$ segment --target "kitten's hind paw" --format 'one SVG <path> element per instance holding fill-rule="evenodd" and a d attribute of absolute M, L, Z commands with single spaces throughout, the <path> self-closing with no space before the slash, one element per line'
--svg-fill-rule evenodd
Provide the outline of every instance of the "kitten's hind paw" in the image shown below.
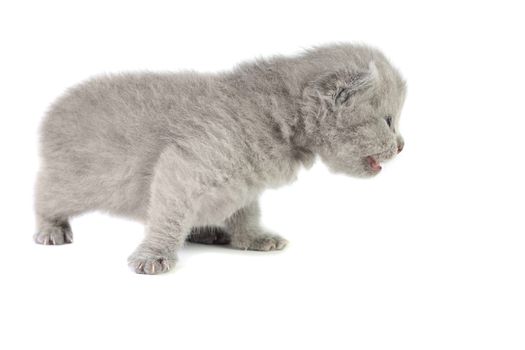
<path fill-rule="evenodd" d="M 231 240 L 230 235 L 226 231 L 221 228 L 217 227 L 201 227 L 192 229 L 191 234 L 187 237 L 187 241 L 193 243 L 205 244 L 214 245 L 222 245 L 229 244 Z"/>
<path fill-rule="evenodd" d="M 40 230 L 33 236 L 34 240 L 37 244 L 50 245 L 60 245 L 65 244 L 72 243 L 73 239 L 71 229 L 68 222 L 62 222 L 64 223 L 47 224 L 40 228 Z"/>

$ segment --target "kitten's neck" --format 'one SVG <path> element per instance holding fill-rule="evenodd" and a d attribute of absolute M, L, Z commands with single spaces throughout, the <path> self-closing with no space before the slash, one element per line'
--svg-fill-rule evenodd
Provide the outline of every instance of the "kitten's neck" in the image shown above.
<path fill-rule="evenodd" d="M 282 83 L 283 87 L 288 93 L 293 104 L 292 108 L 293 112 L 286 120 L 290 128 L 291 132 L 290 142 L 300 154 L 307 155 L 309 159 L 314 157 L 316 142 L 311 130 L 306 126 L 309 124 L 306 120 L 304 105 L 305 100 L 304 92 L 307 87 L 311 83 L 326 71 L 327 67 L 318 64 L 310 60 L 306 57 L 276 57 L 269 60 L 268 64 L 279 76 Z"/>
<path fill-rule="evenodd" d="M 273 130 L 280 135 L 282 142 L 288 144 L 292 151 L 293 156 L 307 166 L 311 165 L 315 156 L 312 147 L 312 141 L 305 127 L 306 123 L 303 114 L 303 92 L 306 86 L 322 72 L 323 68 L 310 62 L 304 58 L 278 56 L 268 59 L 264 59 L 253 62 L 242 64 L 235 69 L 227 78 L 240 90 L 255 90 L 264 97 L 260 103 L 260 109 L 269 122 L 273 124 Z"/>

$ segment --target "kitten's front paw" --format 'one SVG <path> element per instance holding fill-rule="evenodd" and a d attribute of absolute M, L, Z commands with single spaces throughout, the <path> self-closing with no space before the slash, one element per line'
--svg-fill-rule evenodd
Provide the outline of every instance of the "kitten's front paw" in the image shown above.
<path fill-rule="evenodd" d="M 37 244 L 50 245 L 60 245 L 65 244 L 72 243 L 73 239 L 71 229 L 68 224 L 61 224 L 63 225 L 50 226 L 43 228 L 33 236 L 34 240 Z"/>
<path fill-rule="evenodd" d="M 166 272 L 174 266 L 176 262 L 176 256 L 166 256 L 150 254 L 147 253 L 135 252 L 128 259 L 128 264 L 136 273 L 141 274 L 158 274 Z"/>
<path fill-rule="evenodd" d="M 239 237 L 231 240 L 231 246 L 235 248 L 249 250 L 264 251 L 281 250 L 287 245 L 288 241 L 278 235 L 272 234 L 265 233 L 261 234 Z"/>

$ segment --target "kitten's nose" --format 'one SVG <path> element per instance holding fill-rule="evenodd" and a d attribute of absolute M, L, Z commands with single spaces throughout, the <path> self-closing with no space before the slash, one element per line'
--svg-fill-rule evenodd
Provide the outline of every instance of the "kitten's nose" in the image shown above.
<path fill-rule="evenodd" d="M 403 150 L 404 146 L 404 142 L 400 143 L 399 142 L 397 150 L 398 154 Z"/>

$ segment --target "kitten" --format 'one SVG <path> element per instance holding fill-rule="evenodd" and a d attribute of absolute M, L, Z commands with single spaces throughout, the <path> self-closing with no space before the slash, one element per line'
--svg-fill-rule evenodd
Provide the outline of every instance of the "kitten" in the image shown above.
<path fill-rule="evenodd" d="M 293 57 L 274 57 L 241 64 L 231 71 L 217 74 L 183 73 L 134 73 L 97 77 L 70 89 L 52 105 L 41 127 L 41 148 L 42 164 L 36 186 L 37 243 L 55 245 L 73 242 L 68 218 L 88 211 L 100 210 L 137 219 L 146 223 L 146 233 L 143 241 L 129 258 L 129 264 L 137 273 L 154 274 L 166 271 L 174 266 L 177 252 L 187 240 L 200 243 L 229 244 L 235 248 L 265 251 L 282 249 L 288 241 L 268 232 L 260 227 L 258 197 L 264 189 L 292 182 L 301 166 L 309 167 L 317 154 L 332 170 L 360 177 L 375 176 L 381 169 L 381 162 L 391 159 L 404 147 L 398 129 L 399 116 L 405 97 L 405 82 L 380 51 L 361 45 L 339 44 L 315 48 Z"/>

